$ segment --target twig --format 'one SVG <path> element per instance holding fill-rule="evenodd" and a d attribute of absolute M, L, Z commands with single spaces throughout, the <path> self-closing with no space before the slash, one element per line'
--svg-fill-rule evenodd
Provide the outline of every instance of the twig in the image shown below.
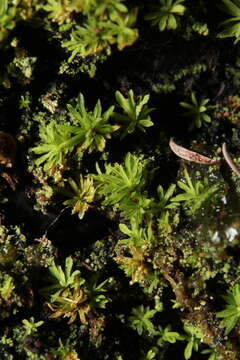
<path fill-rule="evenodd" d="M 206 165 L 218 165 L 220 162 L 218 160 L 214 160 L 212 159 L 197 153 L 189 150 L 176 144 L 173 139 L 174 138 L 171 138 L 169 144 L 170 147 L 173 152 L 179 157 L 185 160 L 189 160 L 188 161 Z"/>
<path fill-rule="evenodd" d="M 222 147 L 222 151 L 224 158 L 228 164 L 229 166 L 233 171 L 234 172 L 238 175 L 239 178 L 240 176 L 240 170 L 236 164 L 233 160 L 228 152 L 226 147 L 226 143 L 223 143 Z"/>

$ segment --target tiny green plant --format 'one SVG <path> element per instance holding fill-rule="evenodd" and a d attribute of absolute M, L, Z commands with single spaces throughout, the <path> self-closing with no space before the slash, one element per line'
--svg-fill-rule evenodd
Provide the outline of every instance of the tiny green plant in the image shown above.
<path fill-rule="evenodd" d="M 104 51 L 109 54 L 111 50 L 110 49 L 110 45 L 108 41 L 104 39 L 102 34 L 103 30 L 101 26 L 100 21 L 96 17 L 92 16 L 87 19 L 83 26 L 76 26 L 72 31 L 70 36 L 70 40 L 66 41 L 62 43 L 62 47 L 67 48 L 67 50 L 71 52 L 68 62 L 72 62 L 73 59 L 77 56 L 85 57 L 99 53 Z"/>
<path fill-rule="evenodd" d="M 112 115 L 114 110 L 114 106 L 112 106 L 102 114 L 102 108 L 100 100 L 98 100 L 92 112 L 86 110 L 84 96 L 80 94 L 76 102 L 76 106 L 69 104 L 67 106 L 73 125 L 67 124 L 59 124 L 52 120 L 47 126 L 40 126 L 40 132 L 41 144 L 31 149 L 31 151 L 41 156 L 34 162 L 38 166 L 44 163 L 44 170 L 49 171 L 52 176 L 57 169 L 63 169 L 67 161 L 67 156 L 76 148 L 80 151 L 88 150 L 89 154 L 93 151 L 104 151 L 106 140 L 111 138 L 112 133 L 117 130 L 119 126 L 110 124 L 109 120 Z"/>
<path fill-rule="evenodd" d="M 153 111 L 153 108 L 149 108 L 147 104 L 149 100 L 149 94 L 139 97 L 136 102 L 133 90 L 129 90 L 126 98 L 122 95 L 120 91 L 116 91 L 115 96 L 116 100 L 123 111 L 123 114 L 115 112 L 114 117 L 121 125 L 122 123 L 123 129 L 122 138 L 129 134 L 133 133 L 137 129 L 138 129 L 144 132 L 146 127 L 150 127 L 153 126 L 153 122 L 151 120 L 149 113 Z"/>
<path fill-rule="evenodd" d="M 141 227 L 136 219 L 137 218 L 132 217 L 131 220 L 131 228 L 127 227 L 126 225 L 122 223 L 118 226 L 122 233 L 128 236 L 128 238 L 121 240 L 120 241 L 121 244 L 129 245 L 130 244 L 134 246 L 140 247 L 146 245 L 151 245 L 154 241 L 154 236 L 152 228 L 152 225 L 150 221 L 148 222 L 146 227 Z"/>
<path fill-rule="evenodd" d="M 16 6 L 9 6 L 8 3 L 10 3 L 6 0 L 2 0 L 0 3 L 0 43 L 7 38 L 9 31 L 13 29 L 16 25 L 16 22 L 18 19 Z"/>
<path fill-rule="evenodd" d="M 25 336 L 32 335 L 38 331 L 38 327 L 39 327 L 44 324 L 44 321 L 41 321 L 35 322 L 34 317 L 32 317 L 28 320 L 26 319 L 22 320 L 23 325 L 25 329 Z"/>
<path fill-rule="evenodd" d="M 194 214 L 195 212 L 201 208 L 203 204 L 207 205 L 206 204 L 211 202 L 219 187 L 215 184 L 210 186 L 208 179 L 204 178 L 202 183 L 200 180 L 192 181 L 190 177 L 186 168 L 184 170 L 184 174 L 186 181 L 186 183 L 182 181 L 178 181 L 177 183 L 180 189 L 181 189 L 185 192 L 172 198 L 171 201 L 176 202 L 183 202 L 185 207 L 190 215 Z"/>
<path fill-rule="evenodd" d="M 80 174 L 79 182 L 75 182 L 75 181 L 69 177 L 68 182 L 72 190 L 64 193 L 70 198 L 64 202 L 64 206 L 65 205 L 72 207 L 72 214 L 73 214 L 77 213 L 81 220 L 84 216 L 86 212 L 90 207 L 92 202 L 93 202 L 95 194 L 95 189 L 93 185 L 93 179 L 89 176 L 85 177 L 85 178 Z"/>
<path fill-rule="evenodd" d="M 152 322 L 152 320 L 157 311 L 153 309 L 152 308 L 151 310 L 149 306 L 144 307 L 144 305 L 141 305 L 137 307 L 132 309 L 132 314 L 129 318 L 129 322 L 131 327 L 135 330 L 136 330 L 139 335 L 142 335 L 143 332 L 146 331 L 151 334 L 155 333 L 155 330 L 154 325 Z"/>
<path fill-rule="evenodd" d="M 156 6 L 152 8 L 152 12 L 146 15 L 145 19 L 150 20 L 152 25 L 158 25 L 160 31 L 169 30 L 174 30 L 177 28 L 178 24 L 178 17 L 183 15 L 186 9 L 186 8 L 183 4 L 185 0 L 159 0 L 159 5 Z"/>
<path fill-rule="evenodd" d="M 103 31 L 103 39 L 108 41 L 111 45 L 112 44 L 116 43 L 118 49 L 123 50 L 127 46 L 131 46 L 138 38 L 138 30 L 132 27 L 136 24 L 138 9 L 134 8 L 126 13 L 116 12 L 112 12 L 109 17 L 109 21 L 102 21 Z"/>
<path fill-rule="evenodd" d="M 198 100 L 193 92 L 191 95 L 191 103 L 181 102 L 180 103 L 181 106 L 187 110 L 183 114 L 190 118 L 191 118 L 197 128 L 199 128 L 205 123 L 210 123 L 211 121 L 211 117 L 206 113 L 210 110 L 214 108 L 214 106 L 208 105 L 210 99 L 207 98 Z"/>
<path fill-rule="evenodd" d="M 219 37 L 224 38 L 231 37 L 235 37 L 235 39 L 234 44 L 238 43 L 240 39 L 240 1 L 238 0 L 232 0 L 234 1 L 228 0 L 222 0 L 223 3 L 222 6 L 223 11 L 232 16 L 232 17 L 221 23 L 220 26 L 225 29 L 219 34 Z"/>
<path fill-rule="evenodd" d="M 117 208 L 121 207 L 121 203 L 123 203 L 134 197 L 136 193 L 140 193 L 145 184 L 146 180 L 146 162 L 140 157 L 128 153 L 125 158 L 124 165 L 117 164 L 113 165 L 107 164 L 105 166 L 105 173 L 101 171 L 98 163 L 96 166 L 98 175 L 93 176 L 97 184 L 97 193 L 101 195 L 106 196 L 103 203 L 107 205 L 113 205 Z"/>
<path fill-rule="evenodd" d="M 44 163 L 44 170 L 53 172 L 58 168 L 62 168 L 66 161 L 66 156 L 73 151 L 74 147 L 82 141 L 83 135 L 80 131 L 78 135 L 73 136 L 74 132 L 76 132 L 76 128 L 72 126 L 68 125 L 58 124 L 53 121 L 46 126 L 41 126 L 39 135 L 43 143 L 31 149 L 33 152 L 41 156 L 35 161 L 36 165 L 38 166 Z"/>
<path fill-rule="evenodd" d="M 189 360 L 191 358 L 193 350 L 196 351 L 198 351 L 200 343 L 202 342 L 203 338 L 204 337 L 202 332 L 199 328 L 192 325 L 188 323 L 185 323 L 184 328 L 184 329 L 186 333 L 185 338 L 188 342 L 186 348 L 185 346 L 184 355 L 185 360 Z"/>
<path fill-rule="evenodd" d="M 86 21 L 82 26 L 74 26 L 70 35 L 70 40 L 63 42 L 62 46 L 68 49 L 71 53 L 71 54 L 68 60 L 70 62 L 77 56 L 85 57 L 105 52 L 108 56 L 111 52 L 111 45 L 116 44 L 119 50 L 123 50 L 127 46 L 131 45 L 138 39 L 138 30 L 134 28 L 137 18 L 137 7 L 129 10 L 120 2 L 122 1 L 114 2 L 109 0 L 103 2 L 98 6 L 94 6 L 95 11 L 88 14 Z"/>
<path fill-rule="evenodd" d="M 77 270 L 72 271 L 73 263 L 73 261 L 71 257 L 67 257 L 65 261 L 65 269 L 64 271 L 60 265 L 56 265 L 54 261 L 53 260 L 53 264 L 49 267 L 49 272 L 51 276 L 51 279 L 52 285 L 46 287 L 42 289 L 45 292 L 55 292 L 52 296 L 53 301 L 57 296 L 58 296 L 61 291 L 69 287 L 72 288 L 76 286 L 77 285 L 82 285 L 85 281 L 82 279 L 80 279 L 80 272 L 81 271 Z"/>
<path fill-rule="evenodd" d="M 224 310 L 221 311 L 217 313 L 217 317 L 222 319 L 221 324 L 221 326 L 225 328 L 225 335 L 229 334 L 240 320 L 240 284 L 237 284 L 231 288 L 227 293 L 227 295 L 223 296 L 227 304 Z"/>
<path fill-rule="evenodd" d="M 74 0 L 68 1 L 70 0 L 47 0 L 47 4 L 41 7 L 50 14 L 48 14 L 48 16 L 53 22 L 57 22 L 60 25 L 66 22 L 67 23 L 71 22 L 71 17 L 74 12 L 79 12 L 83 10 L 83 3 L 82 1 Z"/>
<path fill-rule="evenodd" d="M 160 326 L 157 332 L 160 336 L 160 337 L 157 342 L 157 343 L 160 347 L 164 347 L 166 342 L 172 343 L 172 344 L 176 342 L 177 341 L 186 339 L 185 338 L 185 337 L 177 332 L 173 331 L 172 332 L 171 325 L 167 325 L 164 329 Z"/>
<path fill-rule="evenodd" d="M 103 113 L 101 104 L 100 100 L 98 100 L 93 110 L 94 111 L 87 111 L 83 94 L 80 93 L 79 98 L 78 96 L 76 107 L 75 107 L 70 104 L 67 105 L 72 121 L 77 125 L 79 125 L 83 136 L 83 140 L 79 148 L 82 151 L 86 150 L 90 153 L 95 150 L 96 151 L 103 151 L 106 144 L 106 140 L 111 138 L 112 133 L 120 127 L 117 125 L 110 125 L 109 120 L 112 115 L 114 110 L 114 106 L 111 106 L 108 110 Z"/>
<path fill-rule="evenodd" d="M 2 299 L 7 300 L 12 296 L 13 291 L 15 288 L 14 279 L 10 275 L 6 275 L 3 283 L 1 287 L 0 285 L 0 295 Z"/>

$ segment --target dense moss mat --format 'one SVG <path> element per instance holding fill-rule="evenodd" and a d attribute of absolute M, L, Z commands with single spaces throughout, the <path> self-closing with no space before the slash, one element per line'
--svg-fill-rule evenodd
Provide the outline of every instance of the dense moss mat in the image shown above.
<path fill-rule="evenodd" d="M 181 359 L 239 360 L 240 302 L 239 168 L 240 150 L 239 125 L 240 105 L 239 0 L 198 1 L 176 0 L 153 0 L 146 2 L 135 0 L 1 0 L 0 5 L 0 202 L 0 359 L 41 360 L 89 360 Z"/>

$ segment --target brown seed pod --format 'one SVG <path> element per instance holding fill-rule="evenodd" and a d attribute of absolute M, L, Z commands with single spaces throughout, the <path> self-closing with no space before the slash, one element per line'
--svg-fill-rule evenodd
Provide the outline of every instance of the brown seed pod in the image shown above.
<path fill-rule="evenodd" d="M 234 172 L 240 177 L 240 170 L 239 168 L 233 160 L 228 152 L 226 147 L 226 143 L 223 143 L 222 148 L 222 150 L 224 158 L 228 164 L 229 166 L 233 171 Z"/>
<path fill-rule="evenodd" d="M 174 138 L 171 138 L 169 144 L 170 147 L 173 152 L 179 157 L 183 159 L 188 161 L 206 165 L 218 165 L 220 162 L 207 157 L 195 152 L 189 150 L 176 144 L 173 139 Z"/>

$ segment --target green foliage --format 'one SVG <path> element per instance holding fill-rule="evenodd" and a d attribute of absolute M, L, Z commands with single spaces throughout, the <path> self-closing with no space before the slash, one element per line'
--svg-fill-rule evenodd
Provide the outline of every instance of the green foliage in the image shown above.
<path fill-rule="evenodd" d="M 191 358 L 193 350 L 198 351 L 199 345 L 202 341 L 204 336 L 202 332 L 199 328 L 192 325 L 188 323 L 185 323 L 184 328 L 184 329 L 187 334 L 185 337 L 185 338 L 188 342 L 186 347 L 184 351 L 184 358 L 187 360 Z"/>
<path fill-rule="evenodd" d="M 214 106 L 206 105 L 208 104 L 210 100 L 208 98 L 204 99 L 202 99 L 198 101 L 194 93 L 191 94 L 191 99 L 192 103 L 180 102 L 181 106 L 187 110 L 184 114 L 185 115 L 192 119 L 196 127 L 199 128 L 203 125 L 204 121 L 206 123 L 210 123 L 211 121 L 211 117 L 206 113 L 213 108 L 214 108 Z"/>
<path fill-rule="evenodd" d="M 205 349 L 201 351 L 201 354 L 205 354 L 209 355 L 208 360 L 218 360 L 218 356 L 217 352 L 213 349 Z"/>
<path fill-rule="evenodd" d="M 53 260 L 53 264 L 49 267 L 49 272 L 51 276 L 50 280 L 53 284 L 42 289 L 45 292 L 54 291 L 54 294 L 52 296 L 52 300 L 53 300 L 58 296 L 61 291 L 69 287 L 73 289 L 76 285 L 82 285 L 85 281 L 79 277 L 81 271 L 77 270 L 76 270 L 72 272 L 73 262 L 72 258 L 71 257 L 67 257 L 65 261 L 65 269 L 64 271 L 60 265 L 56 265 L 54 261 Z"/>
<path fill-rule="evenodd" d="M 148 250 L 154 244 L 155 240 L 151 222 L 148 222 L 147 227 L 141 227 L 133 216 L 131 219 L 131 228 L 129 228 L 124 224 L 119 225 L 120 231 L 129 237 L 125 239 L 119 240 L 119 245 L 124 245 L 125 250 L 125 255 L 121 249 L 118 256 L 114 257 L 114 259 L 120 266 L 124 271 L 127 276 L 131 278 L 130 284 L 143 280 L 151 273 L 151 268 L 147 262 L 147 258 Z M 127 245 L 127 250 L 125 247 Z"/>
<path fill-rule="evenodd" d="M 171 325 L 167 325 L 165 328 L 159 327 L 159 329 L 157 332 L 161 337 L 158 339 L 157 344 L 162 347 L 164 347 L 166 341 L 172 344 L 179 340 L 183 340 L 186 338 L 182 335 L 181 335 L 177 332 L 172 331 L 171 329 Z"/>
<path fill-rule="evenodd" d="M 95 276 L 86 285 L 82 286 L 85 281 L 85 279 L 78 283 L 76 281 L 74 288 L 72 289 L 68 287 L 64 290 L 54 294 L 51 298 L 51 302 L 47 304 L 53 312 L 50 316 L 50 318 L 66 317 L 70 318 L 68 322 L 69 324 L 73 322 L 77 319 L 77 314 L 79 317 L 81 322 L 85 325 L 88 321 L 86 316 L 95 309 L 100 308 L 100 309 L 105 308 L 106 304 L 110 301 L 110 298 L 105 294 L 106 290 L 104 287 L 111 279 L 107 279 L 98 285 Z"/>
<path fill-rule="evenodd" d="M 121 50 L 128 46 L 132 45 L 138 38 L 138 30 L 132 27 L 136 24 L 137 14 L 137 9 L 128 10 L 122 3 L 122 0 L 113 2 L 112 0 L 107 0 L 100 2 L 98 6 L 93 7 L 93 11 L 89 13 L 85 23 L 81 26 L 75 26 L 70 35 L 71 39 L 62 43 L 62 46 L 68 49 L 72 53 L 68 60 L 70 62 L 78 55 L 82 57 L 86 57 L 92 55 L 105 51 L 107 54 L 111 54 L 111 45 L 116 44 L 119 50 Z"/>
<path fill-rule="evenodd" d="M 139 335 L 142 335 L 143 332 L 146 331 L 152 334 L 155 332 L 154 325 L 152 322 L 152 320 L 157 311 L 153 309 L 152 308 L 151 310 L 149 306 L 143 307 L 145 306 L 141 305 L 137 307 L 132 309 L 132 314 L 128 319 L 131 327 L 138 332 Z"/>
<path fill-rule="evenodd" d="M 66 317 L 69 318 L 68 324 L 73 322 L 79 317 L 82 323 L 87 323 L 87 315 L 96 308 L 104 309 L 106 305 L 111 299 L 105 294 L 106 292 L 105 285 L 112 281 L 110 277 L 98 285 L 97 281 L 97 277 L 93 276 L 87 283 L 80 275 L 80 271 L 78 270 L 72 271 L 73 262 L 71 257 L 67 257 L 65 261 L 65 271 L 63 271 L 61 266 L 56 266 L 54 262 L 52 266 L 50 266 L 49 270 L 53 284 L 42 289 L 43 293 L 47 294 L 51 294 L 50 299 L 49 307 L 53 312 L 50 316 L 50 318 Z"/>
<path fill-rule="evenodd" d="M 8 36 L 8 32 L 14 28 L 16 24 L 17 16 L 17 10 L 16 6 L 8 6 L 8 1 L 6 0 L 1 0 L 0 5 L 0 42 L 1 42 Z"/>
<path fill-rule="evenodd" d="M 221 325 L 223 327 L 225 327 L 225 335 L 229 334 L 233 329 L 236 325 L 240 319 L 240 285 L 238 284 L 237 284 L 231 288 L 227 293 L 227 295 L 223 297 L 225 300 L 227 304 L 224 310 L 221 311 L 217 313 L 217 318 L 222 318 Z"/>
<path fill-rule="evenodd" d="M 118 129 L 118 125 L 112 126 L 114 125 L 109 124 L 109 120 L 112 115 L 114 110 L 114 106 L 112 106 L 106 111 L 102 114 L 102 108 L 100 100 L 98 100 L 93 110 L 94 111 L 88 111 L 85 107 L 85 103 L 84 98 L 82 94 L 80 94 L 77 100 L 76 108 L 69 104 L 67 106 L 71 118 L 74 123 L 80 126 L 80 131 L 82 135 L 82 142 L 79 148 L 79 150 L 83 151 L 88 150 L 89 154 L 93 151 L 103 151 L 105 147 L 106 143 L 106 139 L 110 139 L 112 133 Z M 76 133 L 80 132 L 76 126 Z M 74 136 L 78 136 L 77 134 Z"/>
<path fill-rule="evenodd" d="M 171 201 L 176 202 L 184 202 L 184 206 L 187 210 L 187 212 L 191 215 L 201 208 L 204 204 L 206 205 L 211 202 L 213 197 L 218 190 L 218 186 L 214 184 L 215 185 L 209 185 L 209 182 L 207 178 L 204 178 L 202 183 L 200 180 L 192 181 L 190 177 L 186 168 L 184 170 L 184 174 L 186 181 L 186 183 L 182 181 L 178 181 L 177 183 L 180 189 L 181 189 L 185 192 L 178 195 L 171 199 Z"/>
<path fill-rule="evenodd" d="M 60 338 L 59 340 L 59 345 L 57 349 L 54 349 L 50 352 L 54 355 L 58 355 L 59 356 L 61 360 L 80 360 L 77 353 L 74 348 L 71 344 L 69 339 L 68 338 L 64 344 Z"/>
<path fill-rule="evenodd" d="M 68 49 L 72 53 L 68 60 L 70 62 L 78 55 L 82 57 L 86 57 L 92 55 L 102 52 L 104 49 L 109 55 L 110 51 L 110 45 L 108 41 L 104 39 L 102 34 L 103 30 L 100 21 L 93 16 L 88 18 L 87 22 L 84 23 L 83 26 L 77 26 L 72 30 L 71 35 L 71 39 L 62 43 L 63 47 Z"/>
<path fill-rule="evenodd" d="M 78 135 L 74 137 L 73 134 L 77 128 L 69 125 L 58 124 L 53 121 L 46 126 L 40 127 L 40 131 L 39 135 L 43 144 L 35 147 L 31 150 L 35 153 L 41 156 L 35 161 L 37 166 L 42 165 L 40 164 L 45 163 L 44 170 L 54 172 L 58 167 L 61 168 L 63 167 L 66 161 L 66 156 L 71 153 L 75 146 L 79 144 L 83 137 L 81 130 Z"/>
<path fill-rule="evenodd" d="M 150 118 L 149 113 L 154 109 L 148 108 L 147 104 L 149 100 L 149 95 L 140 96 L 137 102 L 135 101 L 134 96 L 133 90 L 129 90 L 128 94 L 126 99 L 120 92 L 121 91 L 116 91 L 115 96 L 117 101 L 119 105 L 123 110 L 123 114 L 114 113 L 114 117 L 118 122 L 124 126 L 124 131 L 122 135 L 122 138 L 129 134 L 133 133 L 137 129 L 141 130 L 141 131 L 145 132 L 145 127 L 149 127 L 153 125 L 153 123 Z"/>
<path fill-rule="evenodd" d="M 186 0 L 159 0 L 160 4 L 152 8 L 152 12 L 146 15 L 145 19 L 150 20 L 152 25 L 158 25 L 160 31 L 169 30 L 174 30 L 177 28 L 178 24 L 178 17 L 183 15 L 186 9 L 186 8 L 182 3 Z"/>
<path fill-rule="evenodd" d="M 99 99 L 93 111 L 87 111 L 85 107 L 84 95 L 80 94 L 76 102 L 76 106 L 69 104 L 67 106 L 73 125 L 67 124 L 59 124 L 52 120 L 47 126 L 45 124 L 41 126 L 39 135 L 43 144 L 41 144 L 31 149 L 36 154 L 41 155 L 35 162 L 37 166 L 38 166 L 44 163 L 44 170 L 54 174 L 55 170 L 63 169 L 66 163 L 68 155 L 77 147 L 79 151 L 83 151 L 88 150 L 89 154 L 93 151 L 104 151 L 106 140 L 110 138 L 112 133 L 119 128 L 117 125 L 110 125 L 109 120 L 113 113 L 114 106 L 112 106 L 102 114 L 102 108 Z"/>
<path fill-rule="evenodd" d="M 79 12 L 83 10 L 84 6 L 84 1 L 80 0 L 47 0 L 47 4 L 41 7 L 50 14 L 48 16 L 52 21 L 56 22 L 60 25 L 64 23 L 68 23 L 71 21 L 71 17 L 74 12 Z"/>
<path fill-rule="evenodd" d="M 234 37 L 236 38 L 234 42 L 235 45 L 240 39 L 240 1 L 238 0 L 222 0 L 223 3 L 222 6 L 223 11 L 232 16 L 231 18 L 221 23 L 220 26 L 224 28 L 224 29 L 219 35 L 219 37 L 223 38 L 230 37 Z"/>
<path fill-rule="evenodd" d="M 90 279 L 86 284 L 86 292 L 88 296 L 90 306 L 94 309 L 95 308 L 103 309 L 105 308 L 107 303 L 111 301 L 109 295 L 108 297 L 106 286 L 110 284 L 112 284 L 111 283 L 113 279 L 112 278 L 108 278 L 102 282 L 98 284 L 98 275 L 93 275 Z"/>
<path fill-rule="evenodd" d="M 73 179 L 69 178 L 68 181 L 72 191 L 67 192 L 66 190 L 65 194 L 69 196 L 68 200 L 64 201 L 64 205 L 70 206 L 74 209 L 72 209 L 72 214 L 78 213 L 77 214 L 81 220 L 84 216 L 86 211 L 90 208 L 90 204 L 93 202 L 95 194 L 95 189 L 93 185 L 93 179 L 88 176 L 84 179 L 82 175 L 80 174 L 79 182 L 77 184 Z"/>
<path fill-rule="evenodd" d="M 105 174 L 101 171 L 98 164 L 96 166 L 98 174 L 94 178 L 97 184 L 97 192 L 105 197 L 103 203 L 107 205 L 113 205 L 117 208 L 121 208 L 124 203 L 129 201 L 129 199 L 135 199 L 136 193 L 140 193 L 145 184 L 146 180 L 146 166 L 147 162 L 136 156 L 128 153 L 125 158 L 124 165 L 114 164 L 116 165 L 105 164 Z"/>
<path fill-rule="evenodd" d="M 28 320 L 26 319 L 22 320 L 23 325 L 25 329 L 25 336 L 31 335 L 35 334 L 38 330 L 38 326 L 39 328 L 42 324 L 43 326 L 44 321 L 41 321 L 35 322 L 34 317 L 30 317 L 30 319 Z"/>
<path fill-rule="evenodd" d="M 12 294 L 14 289 L 15 289 L 14 278 L 7 274 L 5 277 L 4 281 L 1 287 L 0 288 L 0 295 L 2 299 L 7 300 L 12 297 L 13 298 Z"/>

